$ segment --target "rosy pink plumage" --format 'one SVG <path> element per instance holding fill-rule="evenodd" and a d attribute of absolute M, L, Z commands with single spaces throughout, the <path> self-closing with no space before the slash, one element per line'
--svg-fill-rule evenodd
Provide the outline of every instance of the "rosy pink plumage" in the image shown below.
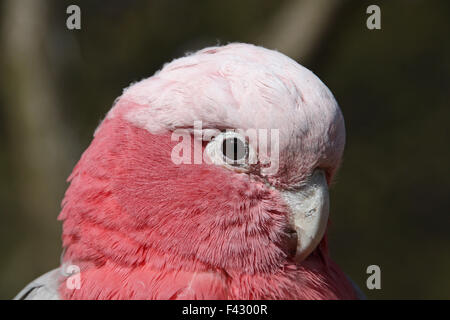
<path fill-rule="evenodd" d="M 289 210 L 278 190 L 300 184 L 317 168 L 324 169 L 329 184 L 339 165 L 345 141 L 345 132 L 342 114 L 330 91 L 314 74 L 280 53 L 248 44 L 231 44 L 227 46 L 208 48 L 169 63 L 153 76 L 127 88 L 97 130 L 91 144 L 73 170 L 59 219 L 63 221 L 63 245 L 66 249 L 63 261 L 81 266 L 81 289 L 73 290 L 61 284 L 60 295 L 66 299 L 352 299 L 356 297 L 354 289 L 344 274 L 329 257 L 326 234 L 316 249 L 302 262 L 292 260 L 286 248 L 286 227 L 289 223 Z M 218 166 L 206 164 L 174 164 L 170 156 L 175 143 L 171 138 L 171 132 L 178 128 L 191 128 L 195 120 L 201 120 L 204 128 L 263 128 L 280 130 L 279 167 L 278 173 L 263 181 L 256 173 L 249 174 L 237 173 Z"/>

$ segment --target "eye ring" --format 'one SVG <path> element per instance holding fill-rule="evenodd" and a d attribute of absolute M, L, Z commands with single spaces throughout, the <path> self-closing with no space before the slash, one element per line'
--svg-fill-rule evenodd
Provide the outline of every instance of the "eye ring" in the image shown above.
<path fill-rule="evenodd" d="M 207 145 L 205 150 L 209 157 L 210 161 L 214 164 L 223 166 L 233 170 L 246 171 L 253 162 L 256 157 L 255 153 L 249 144 L 246 138 L 238 133 L 233 131 L 225 131 L 215 136 Z"/>

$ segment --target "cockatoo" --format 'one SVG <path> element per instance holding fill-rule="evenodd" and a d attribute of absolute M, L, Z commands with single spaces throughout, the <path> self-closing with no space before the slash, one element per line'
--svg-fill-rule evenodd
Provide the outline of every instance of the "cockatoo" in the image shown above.
<path fill-rule="evenodd" d="M 59 220 L 63 221 L 62 241 L 65 249 L 61 266 L 34 281 L 18 294 L 17 299 L 353 299 L 358 297 L 358 291 L 349 279 L 330 258 L 326 238 L 329 215 L 329 186 L 339 166 L 345 144 L 345 131 L 343 115 L 332 93 L 312 72 L 281 53 L 249 44 L 233 43 L 227 45 L 207 48 L 168 63 L 151 77 L 134 84 L 124 90 L 95 132 L 93 140 L 69 176 L 70 185 L 63 200 Z"/>

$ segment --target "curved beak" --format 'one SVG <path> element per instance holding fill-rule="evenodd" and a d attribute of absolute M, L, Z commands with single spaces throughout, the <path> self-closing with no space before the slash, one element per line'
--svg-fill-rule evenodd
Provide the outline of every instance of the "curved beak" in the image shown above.
<path fill-rule="evenodd" d="M 290 219 L 290 225 L 292 229 L 288 234 L 289 240 L 293 246 L 292 253 L 296 262 L 303 261 L 319 244 L 325 232 L 329 215 L 329 199 L 328 186 L 325 174 L 323 170 L 318 169 L 309 178 L 304 187 L 297 190 L 286 190 L 281 192 L 283 199 L 289 207 L 291 212 Z"/>

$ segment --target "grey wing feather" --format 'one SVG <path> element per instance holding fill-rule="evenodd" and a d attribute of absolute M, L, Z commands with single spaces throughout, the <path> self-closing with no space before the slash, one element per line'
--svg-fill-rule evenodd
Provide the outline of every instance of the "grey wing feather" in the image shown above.
<path fill-rule="evenodd" d="M 29 284 L 21 291 L 14 297 L 14 300 L 60 300 L 58 289 L 61 282 L 62 274 L 60 268 L 58 268 L 53 270 L 46 273 L 33 281 Z"/>

